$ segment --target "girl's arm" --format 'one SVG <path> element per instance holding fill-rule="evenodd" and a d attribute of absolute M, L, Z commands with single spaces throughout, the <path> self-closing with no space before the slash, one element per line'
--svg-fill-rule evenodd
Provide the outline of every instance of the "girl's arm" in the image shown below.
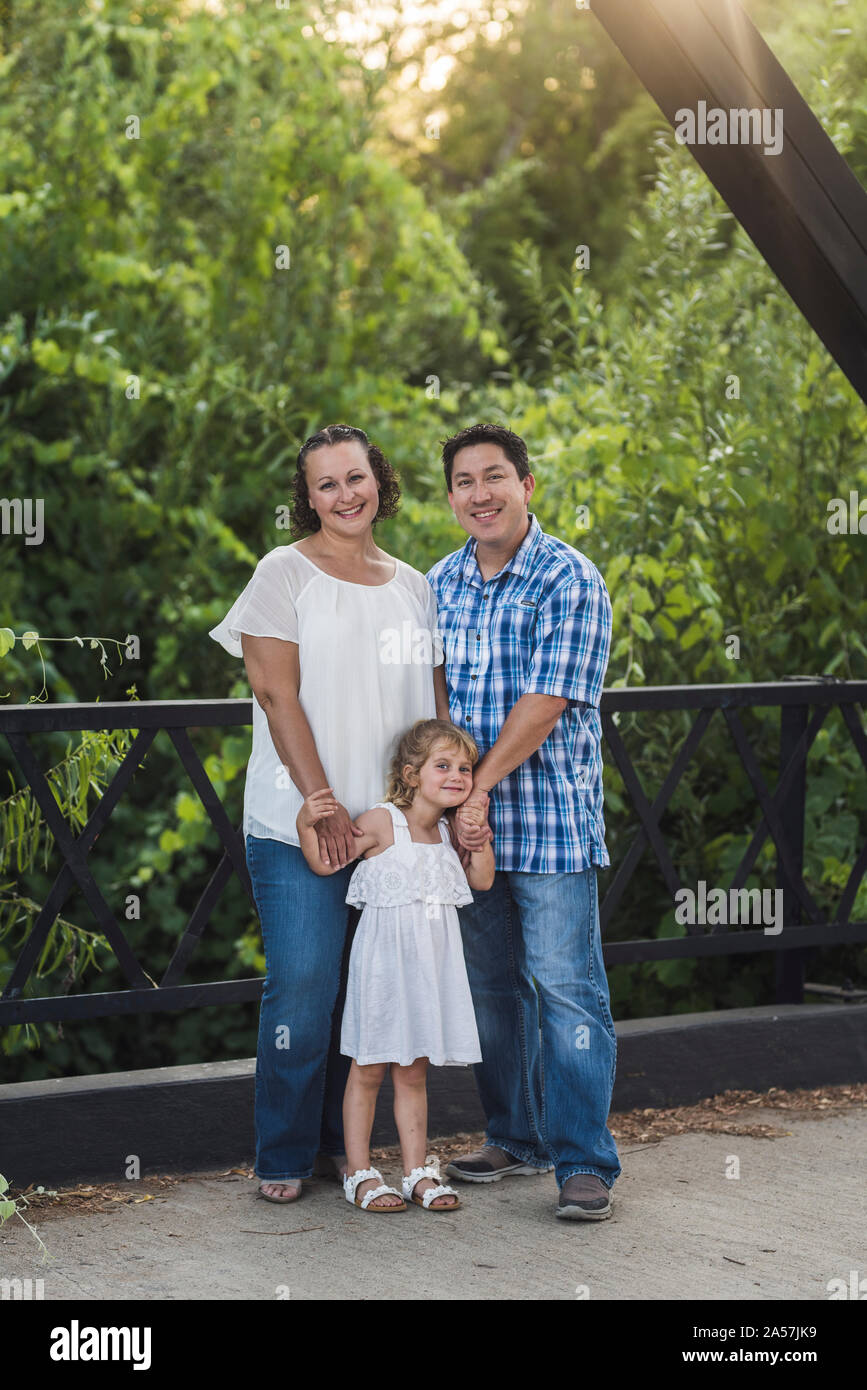
<path fill-rule="evenodd" d="M 336 863 L 330 866 L 323 865 L 319 852 L 319 836 L 316 829 L 317 822 L 333 815 L 340 807 L 331 788 L 323 788 L 306 798 L 296 818 L 300 847 L 310 868 L 320 876 L 326 876 L 337 871 L 341 866 Z M 350 862 L 382 843 L 381 827 L 382 823 L 375 811 L 368 811 L 357 818 L 357 824 L 361 829 L 361 834 L 354 839 Z"/>
<path fill-rule="evenodd" d="M 470 853 L 468 863 L 465 867 L 465 872 L 470 888 L 479 891 L 487 891 L 493 886 L 495 873 L 495 860 L 490 839 L 481 850 L 475 850 Z"/>

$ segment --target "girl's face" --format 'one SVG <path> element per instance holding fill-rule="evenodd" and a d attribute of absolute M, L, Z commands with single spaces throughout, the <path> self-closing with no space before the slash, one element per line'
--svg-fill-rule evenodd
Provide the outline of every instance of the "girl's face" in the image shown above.
<path fill-rule="evenodd" d="M 431 802 L 444 808 L 454 807 L 462 803 L 471 792 L 473 783 L 472 765 L 464 750 L 443 740 L 438 740 L 427 759 L 418 771 L 417 789 Z"/>
<path fill-rule="evenodd" d="M 346 440 L 314 450 L 307 456 L 304 467 L 310 505 L 319 516 L 323 531 L 350 537 L 370 528 L 379 508 L 379 493 L 377 481 L 362 445 L 359 440 Z"/>

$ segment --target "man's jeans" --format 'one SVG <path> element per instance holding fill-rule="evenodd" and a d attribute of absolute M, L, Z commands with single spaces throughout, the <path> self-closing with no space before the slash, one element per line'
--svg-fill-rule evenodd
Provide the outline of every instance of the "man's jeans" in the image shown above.
<path fill-rule="evenodd" d="M 248 835 L 245 842 L 246 857 L 261 925 L 266 959 L 266 972 L 260 1012 L 255 1091 L 256 1173 L 261 1180 L 274 1181 L 310 1177 L 316 1153 L 343 1154 L 342 1101 L 351 1062 L 339 1049 L 349 951 L 359 913 L 344 902 L 354 863 L 329 876 L 314 875 L 299 848 L 279 841 Z"/>
<path fill-rule="evenodd" d="M 621 1172 L 616 1146 L 607 1124 L 615 1072 L 616 1040 L 602 955 L 595 868 L 583 872 L 551 874 L 498 871 L 488 892 L 474 891 L 474 903 L 458 910 L 483 1059 L 474 1069 L 487 1121 L 486 1142 L 535 1167 L 554 1167 L 559 1187 L 575 1173 L 596 1174 L 609 1188 Z"/>

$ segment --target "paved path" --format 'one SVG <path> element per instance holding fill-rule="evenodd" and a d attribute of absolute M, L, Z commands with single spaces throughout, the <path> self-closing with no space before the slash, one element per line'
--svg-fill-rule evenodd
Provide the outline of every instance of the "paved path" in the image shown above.
<path fill-rule="evenodd" d="M 454 1214 L 433 1215 L 414 1207 L 389 1217 L 370 1216 L 348 1206 L 333 1183 L 309 1183 L 299 1203 L 281 1207 L 256 1198 L 256 1184 L 246 1179 L 202 1174 L 162 1191 L 144 1181 L 136 1187 L 161 1194 L 152 1202 L 117 1205 L 115 1214 L 45 1212 L 37 1227 L 56 1260 L 42 1265 L 33 1236 L 16 1220 L 0 1231 L 0 1278 L 44 1279 L 44 1299 L 407 1299 L 574 1300 L 585 1286 L 590 1299 L 826 1300 L 828 1280 L 867 1274 L 863 1158 L 867 1148 L 867 1109 L 855 1109 L 822 1121 L 759 1109 L 750 1118 L 792 1131 L 774 1140 L 695 1132 L 621 1150 L 624 1173 L 614 1188 L 614 1216 L 604 1223 L 573 1223 L 554 1219 L 557 1191 L 553 1176 L 511 1178 L 489 1186 L 458 1185 L 466 1206 Z M 739 1160 L 740 1178 L 725 1177 L 731 1155 Z M 441 1156 L 453 1152 L 445 1141 L 436 1142 Z"/>

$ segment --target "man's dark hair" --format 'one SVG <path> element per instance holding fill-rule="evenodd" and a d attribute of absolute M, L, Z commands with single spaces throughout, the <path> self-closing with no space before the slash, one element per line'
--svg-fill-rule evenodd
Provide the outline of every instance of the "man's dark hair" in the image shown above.
<path fill-rule="evenodd" d="M 374 522 L 392 517 L 398 512 L 400 497 L 399 480 L 382 451 L 370 442 L 365 432 L 359 428 L 343 424 L 332 424 L 316 432 L 304 442 L 297 456 L 291 510 L 291 534 L 298 539 L 321 528 L 320 518 L 310 504 L 305 472 L 305 461 L 310 453 L 322 447 L 351 439 L 358 441 L 364 448 L 370 468 L 376 478 L 379 489 L 379 504 Z"/>
<path fill-rule="evenodd" d="M 491 443 L 499 446 L 516 468 L 519 479 L 527 477 L 531 472 L 526 444 L 520 436 L 505 427 L 490 423 L 477 423 L 468 427 L 446 440 L 442 442 L 442 459 L 448 492 L 452 492 L 452 475 L 454 458 L 460 449 L 476 444 Z"/>

